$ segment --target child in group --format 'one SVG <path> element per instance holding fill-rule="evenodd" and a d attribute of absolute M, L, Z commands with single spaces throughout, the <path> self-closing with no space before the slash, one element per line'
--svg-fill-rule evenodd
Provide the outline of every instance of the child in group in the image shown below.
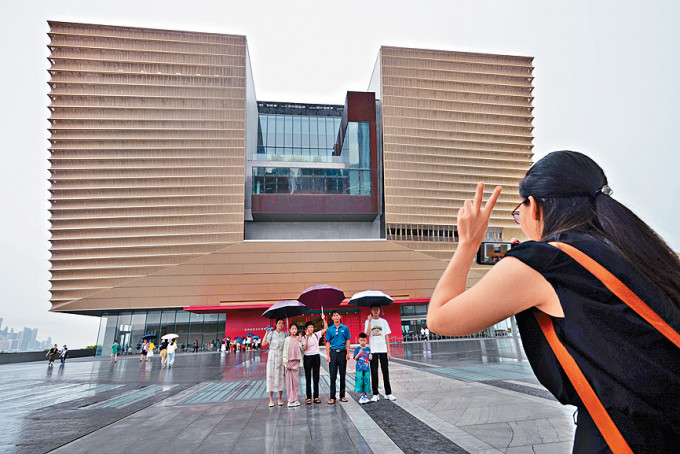
<path fill-rule="evenodd" d="M 283 349 L 283 357 L 282 364 L 284 368 L 285 380 L 288 398 L 288 407 L 297 407 L 301 405 L 298 400 L 299 382 L 299 368 L 302 357 L 302 344 L 298 335 L 298 328 L 296 324 L 291 324 L 289 328 L 289 336 L 285 338 Z"/>
<path fill-rule="evenodd" d="M 359 400 L 359 404 L 364 404 L 369 402 L 367 395 L 367 393 L 371 392 L 370 381 L 370 361 L 372 358 L 371 349 L 366 346 L 367 342 L 367 337 L 366 333 L 360 333 L 358 339 L 360 344 L 354 351 L 353 357 L 356 361 L 356 370 L 354 391 L 360 394 Z"/>

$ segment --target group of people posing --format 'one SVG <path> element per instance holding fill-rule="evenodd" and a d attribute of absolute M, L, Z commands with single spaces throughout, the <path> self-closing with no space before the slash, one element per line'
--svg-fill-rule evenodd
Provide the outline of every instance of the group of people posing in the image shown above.
<path fill-rule="evenodd" d="M 330 397 L 328 404 L 337 403 L 336 382 L 339 373 L 340 377 L 339 400 L 346 403 L 346 366 L 351 357 L 356 360 L 355 392 L 360 394 L 359 404 L 369 403 L 368 393 L 373 392 L 370 401 L 378 401 L 380 397 L 378 387 L 378 366 L 382 370 L 384 385 L 385 397 L 390 400 L 395 400 L 390 387 L 388 362 L 391 358 L 389 336 L 391 332 L 387 321 L 380 317 L 380 307 L 376 305 L 371 308 L 371 313 L 366 321 L 364 331 L 358 335 L 359 346 L 350 355 L 350 342 L 351 336 L 349 328 L 341 322 L 341 314 L 335 310 L 330 313 L 333 323 L 330 328 L 322 312 L 323 329 L 316 331 L 313 321 L 307 322 L 303 333 L 299 333 L 297 324 L 290 324 L 287 334 L 284 330 L 284 319 L 276 319 L 275 328 L 265 336 L 262 342 L 263 347 L 269 346 L 266 387 L 270 398 L 269 407 L 275 407 L 274 395 L 278 392 L 278 406 L 284 406 L 283 395 L 284 382 L 287 393 L 288 407 L 301 406 L 298 400 L 300 364 L 304 367 L 306 386 L 306 404 L 321 403 L 319 395 L 319 380 L 321 359 L 320 342 L 323 337 L 325 341 L 325 352 L 330 374 Z"/>

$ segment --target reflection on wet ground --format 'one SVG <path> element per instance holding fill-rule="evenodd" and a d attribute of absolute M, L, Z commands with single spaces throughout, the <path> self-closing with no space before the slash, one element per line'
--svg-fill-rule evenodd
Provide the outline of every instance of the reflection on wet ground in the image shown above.
<path fill-rule="evenodd" d="M 536 380 L 527 363 L 518 338 L 501 338 L 393 344 L 390 371 L 395 402 L 381 400 L 370 407 L 358 405 L 354 400 L 333 406 L 326 405 L 329 382 L 326 364 L 322 369 L 321 392 L 325 403 L 292 409 L 281 407 L 268 408 L 265 386 L 267 352 L 178 354 L 174 369 L 161 368 L 158 357 L 152 362 L 139 362 L 138 357 L 121 357 L 115 365 L 106 358 L 71 359 L 63 366 L 48 367 L 46 362 L 0 365 L 0 452 L 38 453 L 43 452 L 188 452 L 202 449 L 225 452 L 277 452 L 290 449 L 308 453 L 332 450 L 355 452 L 518 452 L 522 449 L 549 448 L 551 452 L 570 452 L 573 433 L 572 410 L 556 404 Z M 359 397 L 352 393 L 354 362 L 348 364 L 348 396 Z M 159 429 L 159 421 L 172 421 L 173 430 Z M 300 389 L 304 392 L 304 377 Z"/>

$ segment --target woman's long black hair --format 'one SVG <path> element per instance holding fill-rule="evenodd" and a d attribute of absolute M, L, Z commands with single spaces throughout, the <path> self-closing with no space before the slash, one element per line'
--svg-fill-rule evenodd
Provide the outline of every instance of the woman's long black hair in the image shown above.
<path fill-rule="evenodd" d="M 652 229 L 627 208 L 601 190 L 608 182 L 603 170 L 591 159 L 582 153 L 571 151 L 557 151 L 549 154 L 535 163 L 529 170 L 519 186 L 519 193 L 523 199 L 533 195 L 542 211 L 543 227 L 542 238 L 553 237 L 558 241 L 562 233 L 570 232 L 586 234 L 601 242 L 631 263 L 644 277 L 664 294 L 676 308 L 680 308 L 680 259 Z"/>

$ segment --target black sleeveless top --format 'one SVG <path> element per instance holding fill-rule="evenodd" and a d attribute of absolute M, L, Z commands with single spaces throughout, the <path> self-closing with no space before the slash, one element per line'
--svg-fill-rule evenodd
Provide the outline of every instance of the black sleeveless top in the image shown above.
<path fill-rule="evenodd" d="M 564 312 L 565 318 L 551 317 L 557 336 L 571 354 L 628 444 L 635 453 L 643 452 L 658 453 L 680 452 L 680 350 L 615 296 L 594 276 L 565 253 L 549 244 L 550 238 L 543 242 L 527 241 L 512 249 L 507 255 L 515 257 L 540 273 L 555 288 Z M 538 379 L 561 403 L 575 405 L 580 409 L 573 452 L 610 452 L 548 344 L 533 314 L 534 308 L 516 315 L 525 352 Z M 574 234 L 561 234 L 560 241 L 570 244 L 590 256 L 618 278 L 674 329 L 680 333 L 680 312 L 654 287 L 621 257 L 590 237 Z"/>

